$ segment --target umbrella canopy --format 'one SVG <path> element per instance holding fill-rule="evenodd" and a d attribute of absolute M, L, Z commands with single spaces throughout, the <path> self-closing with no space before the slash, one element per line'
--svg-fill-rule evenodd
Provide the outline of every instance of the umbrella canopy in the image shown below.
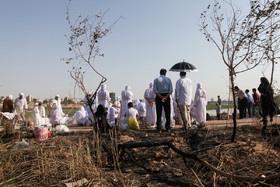
<path fill-rule="evenodd" d="M 193 65 L 189 63 L 182 61 L 184 62 L 180 62 L 174 65 L 169 71 L 180 72 L 193 72 L 198 71 L 197 68 Z"/>

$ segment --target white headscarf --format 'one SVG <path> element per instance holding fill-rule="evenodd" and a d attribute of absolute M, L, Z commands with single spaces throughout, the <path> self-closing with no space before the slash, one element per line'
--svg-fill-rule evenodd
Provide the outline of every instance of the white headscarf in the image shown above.
<path fill-rule="evenodd" d="M 150 83 L 149 85 L 149 89 L 150 87 L 152 90 L 153 86 L 153 83 Z"/>
<path fill-rule="evenodd" d="M 101 91 L 105 91 L 107 87 L 107 85 L 106 84 L 102 84 L 101 87 Z"/>
<path fill-rule="evenodd" d="M 8 98 L 10 98 L 12 100 L 13 99 L 13 95 L 10 94 L 9 96 L 8 94 Z"/>
<path fill-rule="evenodd" d="M 125 88 L 125 90 L 129 91 L 131 88 L 128 84 Z"/>

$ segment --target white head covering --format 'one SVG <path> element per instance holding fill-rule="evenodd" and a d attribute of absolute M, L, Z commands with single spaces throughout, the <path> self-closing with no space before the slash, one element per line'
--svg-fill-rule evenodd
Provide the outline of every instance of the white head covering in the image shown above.
<path fill-rule="evenodd" d="M 35 103 L 35 106 L 38 106 L 39 104 L 40 103 Z"/>
<path fill-rule="evenodd" d="M 24 96 L 24 93 L 20 93 L 19 96 Z"/>
<path fill-rule="evenodd" d="M 125 90 L 130 90 L 131 88 L 128 84 L 125 88 Z"/>
<path fill-rule="evenodd" d="M 150 83 L 149 86 L 149 88 L 153 88 L 153 83 Z"/>
<path fill-rule="evenodd" d="M 106 84 L 102 84 L 101 87 L 101 91 L 105 91 L 107 87 L 107 85 Z"/>
<path fill-rule="evenodd" d="M 197 90 L 203 87 L 202 86 L 200 83 L 197 83 Z"/>
<path fill-rule="evenodd" d="M 10 98 L 12 100 L 13 99 L 13 95 L 10 94 L 9 96 L 8 94 L 8 98 Z"/>
<path fill-rule="evenodd" d="M 54 96 L 59 98 L 61 96 L 58 95 Z"/>

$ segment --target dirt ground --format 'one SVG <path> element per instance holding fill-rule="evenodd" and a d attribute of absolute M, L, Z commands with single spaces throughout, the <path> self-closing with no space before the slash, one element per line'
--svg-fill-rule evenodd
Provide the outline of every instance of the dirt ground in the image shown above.
<path fill-rule="evenodd" d="M 237 121 L 238 128 L 235 143 L 230 141 L 233 128 L 232 120 L 219 120 L 207 121 L 205 128 L 194 129 L 187 132 L 178 125 L 169 132 L 164 131 L 160 134 L 154 129 L 141 129 L 137 131 L 129 130 L 121 132 L 121 136 L 117 140 L 117 144 L 123 146 L 123 149 L 119 149 L 118 161 L 111 158 L 107 152 L 102 164 L 103 172 L 103 178 L 102 183 L 94 183 L 92 177 L 89 172 L 82 170 L 83 176 L 91 181 L 90 183 L 85 183 L 84 186 L 144 186 L 148 187 L 157 186 L 280 186 L 280 156 L 279 152 L 280 144 L 279 132 L 280 127 L 279 122 L 280 118 L 275 117 L 273 122 L 269 123 L 267 132 L 264 134 L 261 133 L 262 126 L 259 119 L 245 119 Z M 30 142 L 30 146 L 42 146 L 57 147 L 61 146 L 60 151 L 65 146 L 80 144 L 79 141 L 89 142 L 92 141 L 92 127 L 85 127 L 69 126 L 70 133 L 61 135 L 57 134 L 53 137 L 43 142 L 38 143 L 31 137 L 24 137 Z M 5 159 L 3 155 L 10 153 L 13 144 L 16 140 L 2 137 L 2 153 L 0 157 L 0 185 L 8 185 L 19 184 L 18 179 L 14 179 L 13 172 L 5 171 L 4 164 Z M 55 178 L 56 183 L 50 181 L 42 183 L 34 178 L 34 183 L 24 183 L 28 186 L 36 184 L 51 186 L 64 186 L 67 177 L 62 174 L 59 178 Z M 192 157 L 194 155 L 201 160 L 205 161 L 224 173 L 214 172 L 203 164 Z M 180 151 L 190 156 L 183 156 L 166 145 L 165 142 L 170 142 Z M 101 137 L 104 144 L 110 147 L 110 139 L 107 134 L 102 134 Z M 272 175 L 279 175 L 274 179 L 268 179 Z M 61 144 L 60 140 L 63 138 L 67 138 Z M 134 146 L 142 144 L 146 147 Z M 240 179 L 240 176 L 246 178 L 246 180 Z M 23 169 L 21 173 L 27 172 Z M 262 180 L 255 180 L 258 178 L 262 178 Z M 64 155 L 69 154 L 64 151 Z"/>

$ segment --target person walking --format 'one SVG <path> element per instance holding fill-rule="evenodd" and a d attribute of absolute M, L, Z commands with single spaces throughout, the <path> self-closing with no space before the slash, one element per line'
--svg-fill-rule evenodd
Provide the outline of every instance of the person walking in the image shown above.
<path fill-rule="evenodd" d="M 171 116 L 170 111 L 171 113 L 170 98 L 171 93 L 172 95 L 173 90 L 172 83 L 170 78 L 166 77 L 166 74 L 167 70 L 165 69 L 161 69 L 160 72 L 160 77 L 154 79 L 154 86 L 153 88 L 156 95 L 156 105 L 157 121 L 156 119 L 157 128 L 158 132 L 161 132 L 161 124 L 162 108 L 164 108 L 165 115 L 166 121 L 165 127 L 167 131 L 170 131 L 170 126 Z"/>
<path fill-rule="evenodd" d="M 179 77 L 180 75 L 180 79 L 178 79 L 176 83 L 175 94 L 175 100 L 180 111 L 184 126 L 185 129 L 191 127 L 190 109 L 192 94 L 192 81 L 186 77 L 186 72 L 180 72 Z"/>
<path fill-rule="evenodd" d="M 207 101 L 206 92 L 202 87 L 200 83 L 199 84 L 198 82 L 197 87 L 194 100 L 194 107 L 195 107 L 197 112 L 195 113 L 197 114 L 196 119 L 198 123 L 199 121 L 200 125 L 203 125 L 205 122 L 206 124 L 206 109 Z"/>

